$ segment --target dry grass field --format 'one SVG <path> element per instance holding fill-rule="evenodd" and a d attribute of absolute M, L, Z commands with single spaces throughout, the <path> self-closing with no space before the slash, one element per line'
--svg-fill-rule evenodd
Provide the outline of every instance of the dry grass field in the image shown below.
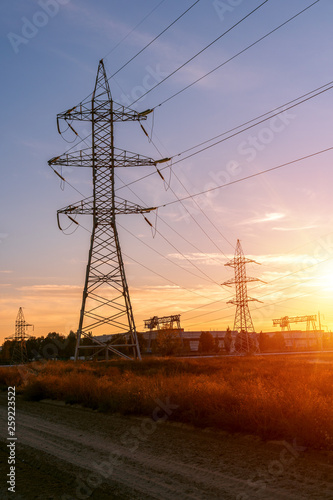
<path fill-rule="evenodd" d="M 150 358 L 140 362 L 115 361 L 94 363 L 90 362 L 41 362 L 19 367 L 0 367 L 0 386 L 15 385 L 27 400 L 55 399 L 64 401 L 69 404 L 78 404 L 104 412 L 113 412 L 130 415 L 151 416 L 156 406 L 156 399 L 169 402 L 178 407 L 171 412 L 170 420 L 191 424 L 195 426 L 215 428 L 231 432 L 238 432 L 257 435 L 266 440 L 282 439 L 295 440 L 303 446 L 319 449 L 333 450 L 333 354 L 315 355 L 207 358 L 203 359 L 166 359 Z"/>

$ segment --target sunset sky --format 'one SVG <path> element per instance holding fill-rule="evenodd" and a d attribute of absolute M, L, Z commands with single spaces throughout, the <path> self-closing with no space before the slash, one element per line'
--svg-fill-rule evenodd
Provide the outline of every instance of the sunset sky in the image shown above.
<path fill-rule="evenodd" d="M 157 228 L 156 235 L 141 215 L 118 216 L 118 227 L 137 330 L 143 330 L 143 320 L 155 315 L 181 314 L 181 326 L 186 330 L 223 330 L 233 326 L 235 307 L 228 303 L 235 291 L 220 284 L 234 277 L 232 268 L 223 266 L 232 257 L 239 238 L 246 256 L 261 264 L 249 264 L 247 273 L 264 281 L 249 284 L 249 296 L 261 301 L 250 304 L 255 330 L 273 331 L 272 318 L 321 313 L 322 326 L 333 329 L 333 199 L 332 195 L 333 129 L 333 82 L 332 64 L 333 41 L 332 34 L 333 4 L 330 0 L 270 0 L 192 61 L 133 105 L 136 110 L 156 109 L 143 126 L 153 135 L 150 143 L 137 122 L 117 124 L 115 135 L 116 146 L 155 158 L 173 157 L 173 165 L 162 163 L 165 185 L 152 166 L 117 171 L 117 195 L 145 206 L 159 206 L 156 219 L 153 211 L 147 217 Z M 97 1 L 79 0 L 7 0 L 1 3 L 2 63 L 2 109 L 1 120 L 2 156 L 0 251 L 0 341 L 13 334 L 17 310 L 22 307 L 27 321 L 36 327 L 30 333 L 39 336 L 55 331 L 65 334 L 77 329 L 89 244 L 90 216 L 79 216 L 81 226 L 71 235 L 64 235 L 57 227 L 56 210 L 83 198 L 68 184 L 64 187 L 46 162 L 73 146 L 74 135 L 70 129 L 62 137 L 57 133 L 56 114 L 75 106 L 93 90 L 99 60 L 103 58 L 108 75 L 112 75 L 193 4 L 194 0 Z M 264 2 L 256 0 L 200 0 L 192 9 L 109 81 L 114 101 L 129 105 Z M 291 109 L 184 160 L 186 156 L 224 138 L 218 139 L 178 156 L 182 152 L 307 94 L 321 87 L 324 92 Z M 61 175 L 85 197 L 91 194 L 91 172 L 86 169 L 64 168 Z M 310 8 L 238 56 L 234 56 L 313 3 Z M 220 68 L 176 96 L 173 95 L 221 64 Z M 282 168 L 246 180 L 242 178 L 285 164 Z M 181 204 L 177 199 L 204 191 L 209 191 Z M 81 134 L 88 135 L 90 131 L 86 123 L 80 127 Z M 136 180 L 128 189 L 118 189 L 124 184 Z M 64 215 L 62 222 L 64 229 L 71 223 Z"/>

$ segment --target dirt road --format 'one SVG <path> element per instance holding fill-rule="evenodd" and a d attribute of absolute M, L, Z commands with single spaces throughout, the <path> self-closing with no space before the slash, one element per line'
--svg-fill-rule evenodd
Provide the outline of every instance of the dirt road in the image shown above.
<path fill-rule="evenodd" d="M 209 430 L 200 430 L 187 426 L 168 422 L 168 416 L 175 410 L 166 400 L 158 405 L 153 419 L 103 414 L 90 410 L 48 401 L 33 403 L 17 399 L 16 493 L 8 492 L 6 483 L 8 471 L 7 424 L 7 394 L 0 394 L 1 443 L 0 451 L 2 464 L 0 490 L 1 499 L 72 500 L 89 498 L 96 500 L 116 499 L 131 500 L 141 499 L 188 500 L 231 499 L 236 500 L 259 499 L 333 499 L 333 454 L 300 449 L 297 443 L 278 442 L 264 443 L 255 437 L 235 435 Z"/>

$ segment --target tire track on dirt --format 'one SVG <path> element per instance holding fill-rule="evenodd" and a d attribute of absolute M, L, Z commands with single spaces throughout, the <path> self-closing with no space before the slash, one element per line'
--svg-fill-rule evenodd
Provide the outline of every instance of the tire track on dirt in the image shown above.
<path fill-rule="evenodd" d="M 239 498 L 268 500 L 333 499 L 333 494 L 327 490 L 327 485 L 319 481 L 308 484 L 308 464 L 301 462 L 297 465 L 302 474 L 295 477 L 272 478 L 263 483 L 262 488 L 252 489 L 250 478 L 255 476 L 258 467 L 267 467 L 267 462 L 275 459 L 280 448 L 250 441 L 238 436 L 224 436 L 218 433 L 207 433 L 203 431 L 161 422 L 157 424 L 154 434 L 141 440 L 135 450 L 122 442 L 122 436 L 134 428 L 138 429 L 142 419 L 135 417 L 125 417 L 101 414 L 94 411 L 47 403 L 35 403 L 19 401 L 17 407 L 17 435 L 19 443 L 36 450 L 58 459 L 64 468 L 70 464 L 77 477 L 86 471 L 86 476 L 93 471 L 97 474 L 99 464 L 103 463 L 109 466 L 109 475 L 103 479 L 103 487 L 111 489 L 116 482 L 133 490 L 134 494 L 133 499 L 154 498 L 161 500 L 173 500 L 180 497 L 184 500 L 236 500 L 238 494 Z M 6 406 L 0 406 L 0 417 L 1 429 L 6 429 L 7 411 Z M 329 468 L 330 464 L 316 463 L 317 469 Z"/>

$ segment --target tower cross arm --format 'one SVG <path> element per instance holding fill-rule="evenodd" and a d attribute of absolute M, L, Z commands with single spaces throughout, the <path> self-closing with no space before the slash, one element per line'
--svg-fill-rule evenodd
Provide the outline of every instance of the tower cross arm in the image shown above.
<path fill-rule="evenodd" d="M 76 167 L 91 167 L 94 160 L 96 168 L 108 166 L 121 167 L 156 166 L 157 161 L 149 157 L 121 149 L 117 148 L 114 148 L 114 158 L 111 157 L 111 152 L 106 151 L 97 156 L 93 157 L 92 149 L 89 147 L 81 150 L 64 152 L 64 154 L 51 158 L 47 163 L 52 167 L 58 165 Z"/>
<path fill-rule="evenodd" d="M 74 120 L 85 121 L 91 121 L 92 116 L 91 101 L 87 100 L 81 102 L 77 105 L 63 112 L 57 114 L 57 119 L 58 131 L 60 132 L 59 120 L 64 120 L 70 127 L 70 123 Z M 120 104 L 112 101 L 113 109 L 113 121 L 142 121 L 147 120 L 148 115 L 153 112 L 153 109 L 148 109 L 140 112 Z M 111 113 L 102 105 L 98 105 L 98 100 L 96 100 L 96 105 L 94 109 L 95 119 L 108 121 Z"/>
<path fill-rule="evenodd" d="M 253 263 L 260 265 L 262 264 L 252 259 L 245 258 L 244 256 L 237 256 L 228 262 L 224 264 L 225 266 L 234 267 L 244 264 Z"/>
<path fill-rule="evenodd" d="M 66 166 L 70 166 L 91 167 L 92 161 L 92 153 L 91 148 L 87 148 L 77 151 L 73 151 L 67 152 L 61 155 L 52 158 L 48 161 L 48 165 L 52 167 L 57 165 Z"/>
<path fill-rule="evenodd" d="M 144 207 L 128 201 L 116 196 L 114 202 L 114 208 L 113 210 L 111 195 L 108 200 L 106 196 L 101 205 L 97 207 L 94 204 L 94 197 L 89 197 L 60 209 L 57 211 L 59 223 L 59 214 L 74 215 L 87 215 L 106 216 L 114 214 L 112 213 L 119 214 L 148 213 L 156 209 L 156 207 Z"/>
<path fill-rule="evenodd" d="M 234 305 L 239 306 L 242 304 L 250 302 L 257 302 L 262 303 L 264 302 L 260 300 L 255 298 L 247 297 L 245 298 L 247 299 L 233 299 L 228 301 L 227 304 L 229 304 L 229 303 Z"/>

